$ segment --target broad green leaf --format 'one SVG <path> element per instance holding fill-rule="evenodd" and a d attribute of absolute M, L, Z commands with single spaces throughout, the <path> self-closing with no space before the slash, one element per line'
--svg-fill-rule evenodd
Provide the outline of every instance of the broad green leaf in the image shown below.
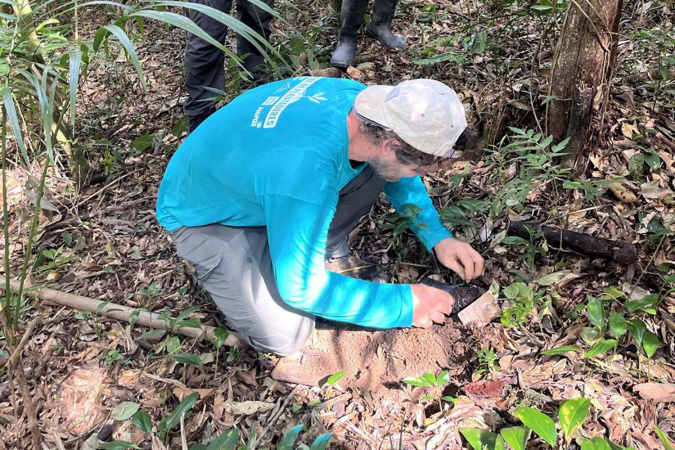
<path fill-rule="evenodd" d="M 332 438 L 333 433 L 327 433 L 325 434 L 320 436 L 316 438 L 313 442 L 310 447 L 310 450 L 323 450 L 327 448 L 331 438 Z"/>
<path fill-rule="evenodd" d="M 650 309 L 654 308 L 659 301 L 659 295 L 655 294 L 649 294 L 639 300 L 631 301 L 626 302 L 624 305 L 631 313 L 635 313 L 641 311 L 646 311 Z"/>
<path fill-rule="evenodd" d="M 476 428 L 470 428 L 460 428 L 461 433 L 474 450 L 503 450 L 505 447 L 502 437 L 494 433 Z"/>
<path fill-rule="evenodd" d="M 659 427 L 655 425 L 655 431 L 658 437 L 663 445 L 665 450 L 673 450 L 673 446 L 668 437 Z"/>
<path fill-rule="evenodd" d="M 599 300 L 593 296 L 589 296 L 587 307 L 587 312 L 589 320 L 593 325 L 599 329 L 604 329 L 604 323 L 605 317 L 603 303 Z"/>
<path fill-rule="evenodd" d="M 188 128 L 189 124 L 189 118 L 188 116 L 184 116 L 177 120 L 176 122 L 171 129 L 171 133 L 176 137 L 180 137 Z"/>
<path fill-rule="evenodd" d="M 277 445 L 277 450 L 293 450 L 293 446 L 299 434 L 303 430 L 303 425 L 301 424 L 294 427 L 287 431 Z"/>
<path fill-rule="evenodd" d="M 643 342 L 646 331 L 647 333 L 647 328 L 643 321 L 639 319 L 633 319 L 630 323 L 629 327 L 632 335 L 635 341 L 641 346 Z"/>
<path fill-rule="evenodd" d="M 99 449 L 106 450 L 125 450 L 129 449 L 140 450 L 140 448 L 135 444 L 131 442 L 123 441 L 114 441 L 110 442 L 106 442 L 99 444 Z"/>
<path fill-rule="evenodd" d="M 572 352 L 581 351 L 580 347 L 572 345 L 567 345 L 569 346 L 561 346 L 540 352 L 544 355 L 549 356 L 565 354 L 565 353 Z"/>
<path fill-rule="evenodd" d="M 166 349 L 168 354 L 170 355 L 177 352 L 179 350 L 180 346 L 180 339 L 176 336 L 172 336 L 165 340 L 166 344 Z"/>
<path fill-rule="evenodd" d="M 222 434 L 208 445 L 205 450 L 234 450 L 239 440 L 239 431 L 236 429 L 230 429 Z"/>
<path fill-rule="evenodd" d="M 174 322 L 178 322 L 182 321 L 192 314 L 198 311 L 199 311 L 200 307 L 198 306 L 191 306 L 182 311 L 174 320 L 176 321 Z"/>
<path fill-rule="evenodd" d="M 563 432 L 568 439 L 581 426 L 588 416 L 590 407 L 590 400 L 583 398 L 578 398 L 566 401 L 560 407 L 558 415 L 560 425 Z"/>
<path fill-rule="evenodd" d="M 165 330 L 161 330 L 157 329 L 159 330 L 151 330 L 139 336 L 138 339 L 148 339 L 152 340 L 154 339 L 161 338 L 166 332 Z"/>
<path fill-rule="evenodd" d="M 219 348 L 224 344 L 226 340 L 229 336 L 229 332 L 227 330 L 220 328 L 216 328 L 213 333 L 214 339 L 214 345 L 218 348 Z"/>
<path fill-rule="evenodd" d="M 143 431 L 147 433 L 152 433 L 152 420 L 148 413 L 141 411 L 137 411 L 132 417 L 132 423 L 138 428 Z"/>
<path fill-rule="evenodd" d="M 644 336 L 642 345 L 648 358 L 650 358 L 654 355 L 658 348 L 660 344 L 658 337 L 653 333 L 649 331 L 646 331 Z"/>
<path fill-rule="evenodd" d="M 135 68 L 144 91 L 147 92 L 147 87 L 145 79 L 139 59 L 133 44 L 123 29 L 116 25 L 107 25 L 103 27 L 105 29 L 115 36 L 122 45 L 132 61 Z"/>
<path fill-rule="evenodd" d="M 591 358 L 604 353 L 616 346 L 618 340 L 612 339 L 608 340 L 604 340 L 599 342 L 589 349 L 583 356 L 584 359 Z"/>
<path fill-rule="evenodd" d="M 184 319 L 176 323 L 175 326 L 188 328 L 203 329 L 202 324 L 199 318 L 191 318 L 187 319 Z"/>
<path fill-rule="evenodd" d="M 583 440 L 581 446 L 581 450 L 611 450 L 610 446 L 605 439 L 597 437 L 590 440 L 586 439 Z"/>
<path fill-rule="evenodd" d="M 422 375 L 422 378 L 426 380 L 431 386 L 437 385 L 437 380 L 435 375 L 427 372 Z"/>
<path fill-rule="evenodd" d="M 121 421 L 126 420 L 131 417 L 139 410 L 140 406 L 138 403 L 130 402 L 123 402 L 116 406 L 111 412 L 111 417 L 116 420 Z"/>
<path fill-rule="evenodd" d="M 612 300 L 621 298 L 625 297 L 625 293 L 621 290 L 614 286 L 610 286 L 603 291 L 605 291 L 605 295 L 603 295 L 602 299 L 605 300 Z"/>
<path fill-rule="evenodd" d="M 500 433 L 505 442 L 514 450 L 524 450 L 529 439 L 530 435 L 530 429 L 523 427 L 509 427 L 501 430 Z"/>
<path fill-rule="evenodd" d="M 326 383 L 330 386 L 331 386 L 341 379 L 346 373 L 345 371 L 339 371 L 329 377 Z"/>
<path fill-rule="evenodd" d="M 613 312 L 610 314 L 609 321 L 610 332 L 615 338 L 619 339 L 627 331 L 628 325 L 627 321 L 621 315 L 616 312 Z"/>
<path fill-rule="evenodd" d="M 587 345 L 592 346 L 596 344 L 600 341 L 603 336 L 601 330 L 595 327 L 585 327 L 580 331 L 580 336 Z"/>
<path fill-rule="evenodd" d="M 174 360 L 180 363 L 197 366 L 202 366 L 202 361 L 199 356 L 194 354 L 184 353 L 178 353 L 171 356 Z"/>
<path fill-rule="evenodd" d="M 551 418 L 539 411 L 535 409 L 527 407 L 516 408 L 515 414 L 523 423 L 526 426 L 536 433 L 539 437 L 548 443 L 553 447 L 555 447 L 557 439 L 557 433 L 555 424 Z"/>
<path fill-rule="evenodd" d="M 192 407 L 199 398 L 199 393 L 195 393 L 191 394 L 184 399 L 169 416 L 165 417 L 159 424 L 158 429 L 160 432 L 165 434 L 175 427 L 180 422 L 180 418 L 184 413 L 187 418 L 187 414 Z"/>
<path fill-rule="evenodd" d="M 402 382 L 409 385 L 417 387 L 431 387 L 431 386 L 428 381 L 425 380 L 419 377 L 410 377 L 403 379 Z"/>
<path fill-rule="evenodd" d="M 154 143 L 154 137 L 151 135 L 142 135 L 134 139 L 132 143 L 132 148 L 140 152 L 144 151 L 151 147 Z"/>
<path fill-rule="evenodd" d="M 566 276 L 572 272 L 569 270 L 561 270 L 547 275 L 533 281 L 541 286 L 549 286 L 554 284 L 558 282 Z"/>
<path fill-rule="evenodd" d="M 520 237 L 514 236 L 508 236 L 506 237 L 500 241 L 500 244 L 509 245 L 529 245 L 530 241 L 527 240 Z"/>

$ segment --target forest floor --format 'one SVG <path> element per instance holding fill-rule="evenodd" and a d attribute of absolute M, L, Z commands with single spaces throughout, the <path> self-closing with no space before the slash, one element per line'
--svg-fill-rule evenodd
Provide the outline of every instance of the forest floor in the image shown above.
<path fill-rule="evenodd" d="M 626 2 L 622 21 L 617 70 L 604 123 L 598 124 L 586 170 L 577 178 L 558 165 L 550 150 L 535 159 L 525 157 L 542 139 L 552 54 L 559 25 L 550 29 L 550 15 L 536 14 L 525 5 L 495 6 L 491 2 L 462 4 L 402 2 L 394 27 L 410 41 L 407 52 L 388 52 L 362 35 L 356 65 L 347 74 L 363 83 L 392 84 L 410 78 L 436 78 L 454 88 L 468 105 L 471 124 L 479 131 L 485 151 L 475 159 L 425 179 L 443 220 L 486 257 L 486 273 L 499 288 L 504 317 L 484 327 L 467 327 L 454 320 L 430 330 L 402 330 L 376 341 L 366 331 L 339 344 L 353 358 L 367 358 L 369 351 L 404 361 L 397 366 L 420 373 L 377 373 L 372 384 L 348 382 L 348 377 L 323 387 L 294 386 L 270 378 L 276 358 L 246 349 L 230 348 L 112 320 L 44 302 L 28 302 L 25 320 L 41 319 L 23 350 L 23 365 L 46 448 L 82 448 L 92 434 L 158 449 L 205 443 L 230 428 L 238 429 L 243 443 L 272 447 L 291 426 L 303 424 L 300 440 L 308 445 L 316 436 L 332 431 L 332 446 L 352 448 L 462 448 L 461 427 L 497 430 L 520 423 L 513 412 L 517 406 L 531 406 L 555 418 L 562 401 L 582 396 L 591 401 L 591 415 L 568 448 L 579 448 L 576 438 L 603 436 L 621 445 L 644 449 L 662 448 L 654 427 L 675 436 L 674 293 L 675 153 L 674 86 L 666 61 L 672 41 L 672 13 L 664 2 Z M 32 284 L 153 312 L 166 311 L 174 318 L 225 328 L 224 319 L 210 301 L 190 283 L 190 269 L 177 256 L 168 235 L 155 220 L 155 200 L 165 166 L 184 137 L 183 32 L 148 22 L 137 44 L 149 90 L 145 94 L 132 67 L 115 47 L 82 87 L 78 102 L 80 139 L 99 182 L 76 187 L 62 160 L 47 182 L 32 271 Z M 425 276 L 457 282 L 424 250 L 383 198 L 351 235 L 354 253 L 385 268 L 392 282 L 414 282 Z M 327 65 L 337 31 L 337 16 L 328 5 L 312 2 L 295 10 L 284 3 L 278 10 L 289 24 L 276 23 L 272 40 L 296 67 L 287 74 L 306 75 Z M 535 237 L 529 241 L 505 236 L 509 221 L 529 220 L 635 244 L 639 262 L 628 266 L 551 248 Z M 11 249 L 12 274 L 18 274 L 23 257 L 27 213 L 34 185 L 30 173 L 18 169 L 9 172 L 10 234 L 18 237 Z M 0 370 L 0 448 L 30 448 L 29 423 L 12 407 L 16 385 Z M 192 393 L 200 393 L 190 415 L 171 432 L 166 444 L 133 424 L 117 405 L 144 410 L 156 426 Z M 228 69 L 228 100 L 248 87 L 238 70 Z M 112 12 L 82 18 L 84 36 L 115 17 Z M 428 387 L 402 383 L 404 376 L 434 376 Z M 533 437 L 530 448 L 546 444 Z M 442 365 L 431 353 L 445 355 Z M 566 346 L 550 355 L 541 352 Z M 396 351 L 397 338 L 406 342 Z M 9 355 L 0 353 L 0 365 Z"/>

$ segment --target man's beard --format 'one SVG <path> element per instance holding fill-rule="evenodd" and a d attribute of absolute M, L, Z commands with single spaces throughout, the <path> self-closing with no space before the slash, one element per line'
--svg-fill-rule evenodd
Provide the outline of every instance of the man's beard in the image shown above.
<path fill-rule="evenodd" d="M 375 173 L 383 179 L 387 181 L 396 181 L 400 179 L 401 175 L 396 164 L 395 163 L 378 161 L 379 160 L 372 160 L 368 162 L 372 167 Z"/>

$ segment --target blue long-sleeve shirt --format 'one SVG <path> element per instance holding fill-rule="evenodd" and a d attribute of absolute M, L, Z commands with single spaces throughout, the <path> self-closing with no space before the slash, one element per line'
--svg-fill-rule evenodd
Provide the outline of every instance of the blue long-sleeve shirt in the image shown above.
<path fill-rule="evenodd" d="M 167 230 L 218 223 L 230 226 L 266 226 L 278 290 L 283 300 L 293 307 L 331 320 L 342 321 L 368 327 L 383 328 L 410 326 L 412 322 L 412 295 L 410 286 L 368 282 L 347 277 L 324 269 L 327 232 L 337 205 L 339 191 L 364 168 L 352 168 L 348 156 L 347 117 L 356 95 L 367 86 L 350 80 L 327 78 L 303 77 L 271 83 L 246 92 L 212 115 L 184 141 L 170 161 L 160 187 L 157 205 L 157 219 Z M 441 223 L 419 176 L 386 183 L 385 192 L 394 207 L 400 211 L 403 205 L 412 203 L 422 208 L 414 220 L 426 226 L 412 228 L 429 250 L 439 241 L 452 235 Z"/>

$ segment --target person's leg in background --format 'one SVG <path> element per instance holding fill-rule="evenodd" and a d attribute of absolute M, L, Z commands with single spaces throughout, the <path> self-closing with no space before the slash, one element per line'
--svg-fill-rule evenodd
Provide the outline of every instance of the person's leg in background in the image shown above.
<path fill-rule="evenodd" d="M 366 28 L 366 32 L 386 47 L 392 49 L 403 49 L 407 47 L 407 43 L 404 37 L 393 34 L 391 29 L 391 25 L 395 12 L 395 10 L 398 0 L 374 0 L 373 13 L 369 24 Z"/>
<path fill-rule="evenodd" d="M 345 69 L 353 63 L 357 47 L 358 33 L 363 23 L 365 14 L 368 4 L 368 0 L 342 0 L 341 11 L 341 26 L 337 43 L 331 59 L 331 65 L 343 69 Z"/>
<path fill-rule="evenodd" d="M 239 0 L 237 4 L 237 18 L 267 40 L 269 40 L 270 32 L 270 25 L 273 18 L 272 14 L 260 8 L 247 0 Z M 266 74 L 264 57 L 258 49 L 248 41 L 241 36 L 237 34 L 237 55 L 242 56 L 247 55 L 244 61 L 244 67 L 252 74 L 254 82 L 258 82 L 264 80 Z M 274 0 L 261 0 L 272 9 L 274 8 Z"/>
<path fill-rule="evenodd" d="M 184 106 L 184 112 L 189 118 L 189 124 L 188 131 L 191 132 L 211 114 L 215 111 L 216 102 L 214 98 L 217 94 L 206 88 L 223 90 L 225 86 L 224 55 L 222 51 L 193 34 L 188 33 L 185 59 L 186 83 L 188 98 Z M 225 44 L 228 28 L 220 22 L 192 9 L 187 9 L 187 16 L 218 42 Z M 190 0 L 195 3 L 208 5 L 228 15 L 232 9 L 232 0 Z"/>

